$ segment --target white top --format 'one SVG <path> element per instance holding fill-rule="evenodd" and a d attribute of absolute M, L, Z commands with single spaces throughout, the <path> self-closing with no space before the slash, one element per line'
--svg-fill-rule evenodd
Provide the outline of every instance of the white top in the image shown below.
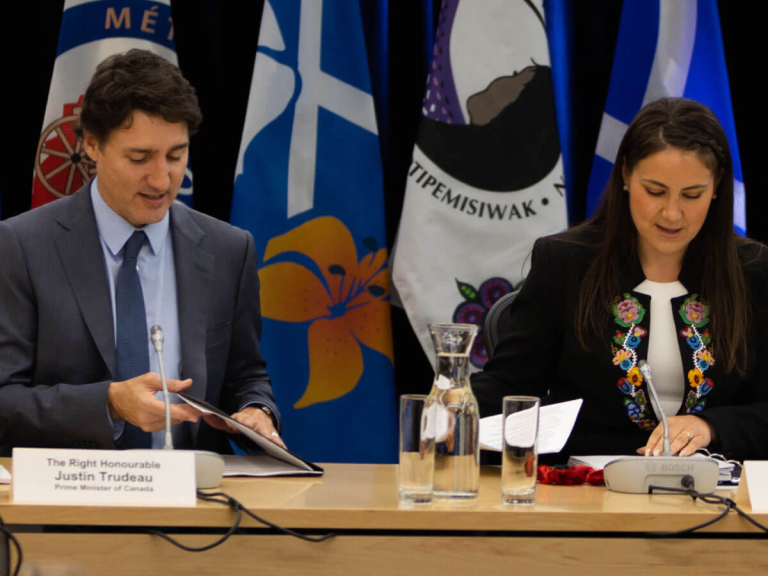
<path fill-rule="evenodd" d="M 671 299 L 688 294 L 687 289 L 678 281 L 667 283 L 654 282 L 646 279 L 633 290 L 651 297 L 651 313 L 652 323 L 649 330 L 648 361 L 652 370 L 654 388 L 659 396 L 661 406 L 668 418 L 676 415 L 682 403 L 685 390 L 685 383 L 682 360 L 678 344 L 678 337 L 675 325 Z"/>

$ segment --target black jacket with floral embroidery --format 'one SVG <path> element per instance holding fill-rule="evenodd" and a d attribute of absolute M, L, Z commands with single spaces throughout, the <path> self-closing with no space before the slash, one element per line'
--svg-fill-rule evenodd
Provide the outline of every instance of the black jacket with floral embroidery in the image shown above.
<path fill-rule="evenodd" d="M 569 441 L 555 460 L 564 460 L 575 454 L 631 454 L 644 445 L 657 420 L 646 385 L 638 371 L 636 362 L 647 357 L 651 321 L 650 296 L 632 291 L 645 279 L 638 261 L 630 261 L 620 274 L 620 291 L 611 303 L 613 315 L 600 337 L 591 336 L 587 352 L 576 340 L 574 326 L 580 283 L 594 257 L 594 250 L 584 245 L 563 240 L 559 235 L 538 240 L 533 248 L 531 270 L 510 311 L 505 334 L 482 372 L 472 376 L 472 384 L 483 417 L 501 412 L 503 396 L 517 394 L 541 396 L 544 405 L 583 397 L 584 403 Z M 749 298 L 751 304 L 749 316 L 748 363 L 745 377 L 736 372 L 726 373 L 711 345 L 711 318 L 718 313 L 700 298 L 703 263 L 690 249 L 678 278 L 689 294 L 671 300 L 683 366 L 682 377 L 687 385 L 678 414 L 695 414 L 710 421 L 717 435 L 710 449 L 741 459 L 768 459 L 768 319 L 768 250 L 756 257 L 756 249 L 745 247 L 741 252 Z"/>

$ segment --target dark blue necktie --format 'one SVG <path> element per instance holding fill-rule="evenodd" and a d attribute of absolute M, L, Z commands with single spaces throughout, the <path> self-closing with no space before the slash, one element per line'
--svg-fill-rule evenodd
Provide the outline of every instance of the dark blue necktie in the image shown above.
<path fill-rule="evenodd" d="M 137 263 L 138 254 L 146 238 L 144 231 L 135 231 L 125 244 L 124 249 L 123 261 L 119 270 L 116 287 L 116 381 L 124 381 L 149 372 L 149 346 L 145 307 Z M 151 448 L 151 435 L 126 421 L 124 431 L 117 445 L 121 448 Z"/>

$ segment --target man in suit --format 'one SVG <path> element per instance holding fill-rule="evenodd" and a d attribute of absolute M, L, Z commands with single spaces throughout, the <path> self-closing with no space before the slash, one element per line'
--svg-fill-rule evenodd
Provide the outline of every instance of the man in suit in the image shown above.
<path fill-rule="evenodd" d="M 135 50 L 108 58 L 98 66 L 85 95 L 78 130 L 83 139 L 83 149 L 95 163 L 97 176 L 73 195 L 0 223 L 0 453 L 7 455 L 14 446 L 121 448 L 161 447 L 164 416 L 158 361 L 149 343 L 149 326 L 162 325 L 165 338 L 163 355 L 169 390 L 203 398 L 280 445 L 280 420 L 259 346 L 261 323 L 255 248 L 252 235 L 174 202 L 186 171 L 189 141 L 202 120 L 194 90 L 173 64 L 147 51 Z M 175 445 L 224 452 L 231 451 L 225 432 L 236 432 L 215 416 L 202 416 L 196 409 L 175 399 L 171 412 Z"/>

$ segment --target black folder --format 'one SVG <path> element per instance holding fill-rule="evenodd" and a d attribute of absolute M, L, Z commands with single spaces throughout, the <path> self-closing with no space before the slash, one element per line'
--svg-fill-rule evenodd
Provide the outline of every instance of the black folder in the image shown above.
<path fill-rule="evenodd" d="M 187 403 L 202 412 L 212 414 L 222 419 L 238 430 L 246 443 L 251 443 L 263 450 L 265 454 L 252 454 L 244 456 L 236 456 L 224 455 L 225 467 L 224 476 L 246 475 L 251 476 L 320 476 L 325 472 L 322 468 L 311 462 L 280 446 L 234 419 L 213 405 L 184 393 L 178 392 L 178 396 Z"/>

